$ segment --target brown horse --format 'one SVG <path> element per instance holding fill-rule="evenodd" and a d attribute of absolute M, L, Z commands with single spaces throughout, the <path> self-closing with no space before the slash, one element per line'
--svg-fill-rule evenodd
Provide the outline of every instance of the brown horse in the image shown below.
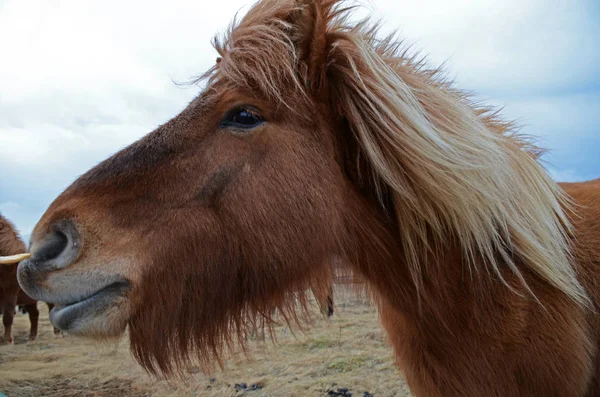
<path fill-rule="evenodd" d="M 7 260 L 5 259 L 0 261 L 0 307 L 2 311 L 2 315 L 4 328 L 4 340 L 8 343 L 13 343 L 12 332 L 12 326 L 14 319 L 15 309 L 17 305 L 23 306 L 28 314 L 30 322 L 30 328 L 29 341 L 33 341 L 36 337 L 38 332 L 38 327 L 39 311 L 37 307 L 37 301 L 26 295 L 19 287 L 16 274 L 17 272 L 17 260 L 21 258 L 17 257 L 13 260 Z M 19 237 L 13 225 L 4 217 L 0 214 L 0 257 L 4 258 L 8 256 L 25 253 L 26 248 L 25 244 Z M 54 328 L 55 335 L 61 332 L 58 329 Z M 54 305 L 48 304 L 50 311 Z"/>
<path fill-rule="evenodd" d="M 19 263 L 19 281 L 28 295 L 57 303 L 50 320 L 62 330 L 89 338 L 116 337 L 128 327 L 133 354 L 148 371 L 172 374 L 194 357 L 209 364 L 255 328 L 270 325 L 275 313 L 292 322 L 303 319 L 298 302 L 309 288 L 319 289 L 329 278 L 335 257 L 364 280 L 373 295 L 396 356 L 416 396 L 600 396 L 600 317 L 595 313 L 600 299 L 600 181 L 557 185 L 537 161 L 539 150 L 489 109 L 479 107 L 391 37 L 379 38 L 373 24 L 351 22 L 349 7 L 336 0 L 262 0 L 214 44 L 221 57 L 205 76 L 206 88 L 180 115 L 84 174 L 53 202 L 32 233 L 31 259 Z"/>

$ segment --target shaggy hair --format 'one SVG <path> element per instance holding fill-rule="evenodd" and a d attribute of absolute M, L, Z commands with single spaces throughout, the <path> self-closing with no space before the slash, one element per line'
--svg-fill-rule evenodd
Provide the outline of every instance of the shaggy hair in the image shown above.
<path fill-rule="evenodd" d="M 338 138 L 347 158 L 355 160 L 361 191 L 370 194 L 396 228 L 396 236 L 378 232 L 373 224 L 353 231 L 377 258 L 360 258 L 361 253 L 341 252 L 344 260 L 354 263 L 385 263 L 397 291 L 407 290 L 402 277 L 394 278 L 404 265 L 390 260 L 397 254 L 376 249 L 398 245 L 420 299 L 429 299 L 423 283 L 439 274 L 435 264 L 448 247 L 460 246 L 465 264 L 476 279 L 494 274 L 511 289 L 531 292 L 522 272 L 531 270 L 577 303 L 588 306 L 589 299 L 570 264 L 571 203 L 537 161 L 541 151 L 493 110 L 479 106 L 445 79 L 440 69 L 428 69 L 423 59 L 411 53 L 393 36 L 379 38 L 377 22 L 350 23 L 351 7 L 341 0 L 264 0 L 256 4 L 241 21 L 235 21 L 223 36 L 215 38 L 214 45 L 220 56 L 215 66 L 199 79 L 207 82 L 202 100 L 241 88 L 295 112 L 316 101 L 332 111 L 335 122 L 349 132 Z M 313 252 L 294 252 L 276 286 L 254 271 L 225 291 L 215 288 L 211 273 L 204 268 L 192 285 L 180 274 L 162 266 L 144 277 L 143 285 L 162 285 L 163 300 L 182 302 L 180 312 L 161 311 L 160 316 L 149 313 L 157 307 L 145 306 L 129 320 L 133 355 L 151 373 L 173 374 L 194 356 L 209 367 L 215 358 L 220 364 L 221 350 L 244 344 L 248 336 L 272 325 L 276 314 L 297 325 L 306 318 L 306 289 L 326 291 L 332 268 L 313 266 L 296 275 L 292 270 L 299 263 L 307 264 L 323 253 L 334 250 L 332 241 L 313 241 Z M 245 241 L 226 241 L 203 226 L 205 244 L 223 246 L 218 280 L 234 279 L 239 263 L 258 263 L 279 260 L 280 241 L 262 241 L 262 248 Z M 155 333 L 162 328 L 158 321 L 178 324 L 176 333 Z M 210 306 L 224 294 L 228 297 L 227 308 Z M 522 284 L 522 288 L 504 280 L 511 271 Z M 301 224 L 294 213 L 286 213 L 286 223 Z M 161 252 L 156 262 L 172 260 L 169 252 Z M 191 245 L 189 257 L 201 257 Z M 309 122 L 315 115 L 297 113 Z M 191 113 L 179 115 L 184 121 Z"/>
<path fill-rule="evenodd" d="M 397 236 L 379 235 L 374 230 L 352 231 L 362 237 L 361 244 L 372 244 L 368 252 L 377 252 L 377 246 L 392 247 L 387 239 L 396 238 L 420 299 L 428 299 L 423 284 L 438 271 L 435 260 L 451 245 L 457 244 L 473 277 L 494 273 L 511 289 L 531 292 L 522 273 L 531 270 L 579 304 L 588 305 L 589 299 L 570 264 L 570 202 L 538 162 L 540 150 L 491 109 L 477 105 L 464 93 L 452 87 L 439 69 L 428 69 L 423 59 L 413 55 L 393 36 L 379 38 L 377 22 L 350 23 L 351 9 L 345 1 L 321 0 L 264 0 L 256 4 L 241 21 L 235 21 L 223 36 L 215 38 L 214 45 L 220 56 L 215 66 L 199 79 L 207 82 L 201 101 L 241 88 L 295 112 L 314 100 L 333 110 L 335 121 L 350 132 L 343 136 L 347 158 L 355 159 L 362 192 L 375 192 L 374 198 L 397 230 Z M 314 266 L 297 275 L 292 271 L 298 263 L 310 263 L 321 254 L 333 250 L 334 241 L 314 241 L 313 252 L 295 252 L 285 265 L 289 273 L 279 275 L 280 281 L 259 279 L 261 272 L 252 271 L 236 284 L 214 288 L 213 274 L 205 269 L 193 280 L 156 264 L 172 260 L 170 252 L 161 252 L 152 260 L 158 270 L 144 276 L 143 285 L 161 286 L 162 299 L 180 303 L 180 311 L 151 314 L 157 307 L 143 306 L 129 321 L 132 351 L 137 360 L 153 374 L 177 374 L 193 356 L 209 367 L 215 359 L 220 364 L 222 351 L 245 343 L 249 335 L 270 329 L 277 314 L 288 322 L 299 324 L 307 318 L 305 289 L 324 291 L 331 276 L 331 268 Z M 203 225 L 205 245 L 223 246 L 216 280 L 235 279 L 238 263 L 262 263 L 285 258 L 277 241 L 262 241 L 263 247 L 253 246 L 250 241 L 226 241 Z M 348 262 L 390 263 L 394 253 L 381 251 L 381 258 L 357 258 L 355 253 L 341 253 Z M 154 332 L 163 327 L 157 322 L 179 324 L 171 334 Z M 504 281 L 508 270 L 521 281 L 523 289 Z M 298 214 L 286 214 L 286 222 L 299 225 Z M 210 306 L 227 295 L 227 308 Z M 189 257 L 200 257 L 196 247 L 189 246 Z M 297 113 L 308 121 L 316 115 Z M 405 289 L 399 276 L 396 290 Z M 191 113 L 179 115 L 184 121 Z M 148 289 L 147 295 L 160 292 Z M 387 269 L 394 275 L 399 269 Z"/>

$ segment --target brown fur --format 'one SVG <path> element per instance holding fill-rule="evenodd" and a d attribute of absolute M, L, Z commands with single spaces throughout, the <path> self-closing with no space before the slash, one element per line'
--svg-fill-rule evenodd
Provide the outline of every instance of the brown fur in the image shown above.
<path fill-rule="evenodd" d="M 8 343 L 13 343 L 12 332 L 12 327 L 17 300 L 20 290 L 16 275 L 17 271 L 17 264 L 9 265 L 0 266 L 0 304 L 2 308 L 2 314 L 4 329 L 4 340 Z M 0 215 L 0 256 L 5 256 L 22 253 L 26 251 L 25 245 L 16 232 L 14 227 L 7 219 Z M 38 328 L 32 320 L 30 338 L 32 334 Z"/>
<path fill-rule="evenodd" d="M 29 341 L 33 341 L 37 337 L 38 327 L 39 311 L 37 308 L 37 301 L 26 295 L 19 287 L 16 275 L 17 269 L 17 264 L 12 265 L 0 265 L 0 307 L 2 311 L 4 330 L 4 340 L 8 343 L 13 343 L 12 332 L 12 327 L 14 316 L 16 306 L 23 306 L 27 312 L 30 320 L 30 328 Z M 13 224 L 0 214 L 0 256 L 7 256 L 26 252 L 26 246 L 17 233 Z M 61 332 L 55 327 L 53 332 L 57 334 Z M 50 311 L 54 305 L 48 304 Z"/>
<path fill-rule="evenodd" d="M 8 343 L 13 343 L 12 332 L 12 327 L 15 311 L 18 301 L 20 290 L 16 275 L 17 271 L 17 264 L 9 265 L 0 266 L 0 307 L 2 310 L 2 316 L 4 328 L 4 341 Z M 0 215 L 0 256 L 5 256 L 23 253 L 27 250 L 25 245 L 16 232 L 14 227 L 7 219 Z M 30 316 L 31 327 L 29 340 L 34 340 L 37 334 L 37 316 L 34 314 Z"/>
<path fill-rule="evenodd" d="M 80 335 L 95 337 L 118 335 L 129 325 L 132 353 L 152 373 L 173 374 L 194 357 L 207 364 L 221 359 L 223 350 L 237 342 L 243 346 L 248 333 L 272 324 L 276 314 L 293 323 L 302 317 L 306 290 L 324 291 L 339 257 L 347 270 L 364 279 L 376 302 L 399 364 L 417 396 L 600 396 L 600 324 L 596 312 L 600 297 L 600 180 L 557 186 L 537 162 L 538 150 L 488 109 L 481 109 L 392 39 L 380 39 L 371 24 L 350 24 L 343 2 L 328 0 L 262 0 L 215 45 L 222 59 L 206 75 L 208 88 L 177 117 L 86 173 L 56 200 L 37 225 L 31 241 L 42 241 L 56 222 L 68 218 L 82 234 L 82 247 L 76 262 L 47 274 L 45 283 L 31 282 L 29 288 L 67 296 L 75 283 L 91 282 L 106 275 L 121 275 L 133 284 L 129 297 L 106 313 L 111 330 L 86 328 Z M 246 132 L 219 126 L 224 114 L 243 103 L 258 109 L 267 122 Z"/>

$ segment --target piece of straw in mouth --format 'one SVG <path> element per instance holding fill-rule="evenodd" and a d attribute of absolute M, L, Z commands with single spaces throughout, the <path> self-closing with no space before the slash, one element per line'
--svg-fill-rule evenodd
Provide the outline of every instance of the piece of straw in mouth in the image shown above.
<path fill-rule="evenodd" d="M 19 254 L 8 256 L 0 256 L 0 265 L 8 265 L 17 263 L 30 257 L 32 255 L 28 253 L 21 253 L 23 254 Z"/>

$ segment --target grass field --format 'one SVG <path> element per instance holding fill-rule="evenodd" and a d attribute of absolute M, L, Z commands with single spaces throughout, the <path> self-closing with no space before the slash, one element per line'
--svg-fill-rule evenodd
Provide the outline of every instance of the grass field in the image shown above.
<path fill-rule="evenodd" d="M 394 365 L 391 350 L 379 325 L 375 308 L 346 290 L 338 289 L 335 296 L 337 311 L 331 320 L 327 321 L 316 315 L 314 325 L 309 333 L 292 335 L 288 327 L 276 327 L 277 345 L 270 343 L 249 345 L 252 359 L 247 361 L 242 355 L 229 358 L 226 370 L 204 375 L 197 367 L 190 366 L 185 381 L 169 381 L 153 379 L 130 357 L 126 338 L 115 345 L 96 345 L 73 337 L 55 338 L 48 318 L 46 305 L 40 304 L 40 333 L 34 343 L 26 343 L 29 326 L 27 315 L 16 315 L 14 328 L 15 345 L 0 345 L 0 391 L 9 397 L 30 397 L 48 396 L 52 397 L 183 396 L 327 396 L 329 390 L 347 387 L 354 397 L 362 397 L 366 391 L 375 396 L 411 396 L 402 376 Z M 245 390 L 234 387 L 244 383 L 248 386 Z"/>

